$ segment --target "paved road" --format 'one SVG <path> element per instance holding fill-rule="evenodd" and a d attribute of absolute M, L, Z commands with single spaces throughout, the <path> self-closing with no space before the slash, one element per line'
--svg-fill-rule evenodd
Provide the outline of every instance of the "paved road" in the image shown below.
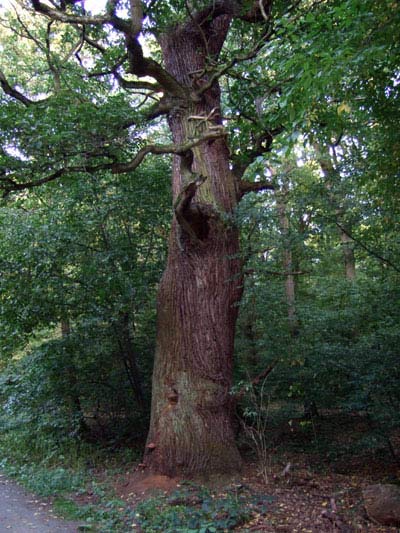
<path fill-rule="evenodd" d="M 0 533 L 27 533 L 34 531 L 41 533 L 76 533 L 79 524 L 63 521 L 52 516 L 47 504 L 29 493 L 5 477 L 4 475 L 0 474 Z"/>

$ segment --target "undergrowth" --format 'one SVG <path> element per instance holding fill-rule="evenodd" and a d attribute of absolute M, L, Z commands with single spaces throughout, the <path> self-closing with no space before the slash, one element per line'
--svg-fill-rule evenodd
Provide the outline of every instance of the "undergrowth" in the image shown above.
<path fill-rule="evenodd" d="M 249 491 L 243 486 L 231 487 L 226 491 L 215 492 L 203 487 L 185 483 L 183 487 L 168 496 L 162 495 L 148 499 L 137 506 L 135 514 L 135 523 L 139 525 L 144 533 L 214 533 L 232 530 L 248 522 L 252 516 L 266 513 L 268 504 L 271 500 L 269 496 L 255 494 Z"/>
<path fill-rule="evenodd" d="M 114 449 L 112 454 L 108 448 L 94 445 L 67 438 L 62 442 L 53 439 L 49 436 L 39 435 L 28 439 L 28 433 L 22 428 L 14 429 L 0 433 L 0 469 L 8 476 L 14 479 L 31 492 L 41 497 L 51 497 L 53 508 L 57 515 L 69 520 L 77 520 L 82 522 L 81 530 L 85 530 L 108 533 L 113 532 L 126 531 L 126 525 L 130 511 L 124 502 L 116 499 L 106 479 L 119 473 L 138 460 L 138 451 L 126 448 Z M 88 494 L 93 495 L 95 503 L 81 505 L 73 500 L 76 496 Z M 103 481 L 96 480 L 96 472 L 102 472 Z"/>
<path fill-rule="evenodd" d="M 253 515 L 265 513 L 270 499 L 264 495 L 255 495 L 245 487 L 239 486 L 216 492 L 187 482 L 182 483 L 180 489 L 169 495 L 163 494 L 149 498 L 133 507 L 116 497 L 111 482 L 112 476 L 126 470 L 129 464 L 134 465 L 138 458 L 133 450 L 123 449 L 113 451 L 97 446 L 65 440 L 62 444 L 39 436 L 31 441 L 31 447 L 22 429 L 18 431 L 14 430 L 0 434 L 0 469 L 7 475 L 15 479 L 30 491 L 41 497 L 52 497 L 52 508 L 59 517 L 82 522 L 81 530 L 103 533 L 123 533 L 127 531 L 140 531 L 144 533 L 215 533 L 234 529 L 248 522 Z"/>

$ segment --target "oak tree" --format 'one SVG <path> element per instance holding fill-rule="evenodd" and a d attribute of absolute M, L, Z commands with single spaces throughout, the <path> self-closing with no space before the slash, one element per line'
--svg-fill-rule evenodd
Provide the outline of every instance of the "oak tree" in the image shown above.
<path fill-rule="evenodd" d="M 227 472 L 239 469 L 241 462 L 232 427 L 232 406 L 231 387 L 235 325 L 242 288 L 242 268 L 239 253 L 239 235 L 233 219 L 235 207 L 246 192 L 268 187 L 268 183 L 249 183 L 241 179 L 247 166 L 271 145 L 271 133 L 256 136 L 246 155 L 235 163 L 231 153 L 221 105 L 220 78 L 236 65 L 256 56 L 271 36 L 272 22 L 270 2 L 144 2 L 133 0 L 125 4 L 116 0 L 108 0 L 102 13 L 92 14 L 81 5 L 33 0 L 24 6 L 28 15 L 18 8 L 13 22 L 13 34 L 22 36 L 42 58 L 41 68 L 48 75 L 43 83 L 5 71 L 0 73 L 0 82 L 11 111 L 18 117 L 13 127 L 8 129 L 8 147 L 2 154 L 5 166 L 0 183 L 6 195 L 72 176 L 82 179 L 88 174 L 110 171 L 115 174 L 133 172 L 148 154 L 174 154 L 172 169 L 173 215 L 166 268 L 159 287 L 157 344 L 154 367 L 151 420 L 144 461 L 150 469 L 165 474 Z M 171 142 L 160 144 L 151 140 L 160 136 L 160 116 L 167 119 Z"/>

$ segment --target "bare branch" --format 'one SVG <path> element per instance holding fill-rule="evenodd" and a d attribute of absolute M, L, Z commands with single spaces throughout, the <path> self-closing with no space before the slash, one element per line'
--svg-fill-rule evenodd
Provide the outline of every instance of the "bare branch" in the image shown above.
<path fill-rule="evenodd" d="M 7 196 L 12 192 L 20 190 L 30 189 L 44 184 L 55 180 L 63 175 L 67 173 L 67 169 L 60 169 L 50 175 L 35 181 L 34 182 L 18 183 L 11 179 L 7 180 L 8 185 L 4 186 L 0 183 L 0 189 L 4 190 L 3 197 Z"/>
<path fill-rule="evenodd" d="M 256 377 L 252 379 L 250 383 L 251 387 L 255 387 L 257 385 L 262 381 L 260 380 L 265 380 L 268 376 L 274 369 L 278 362 L 278 360 L 274 360 L 272 364 L 267 367 L 259 374 Z M 234 396 L 235 401 L 240 401 L 246 393 L 248 389 L 248 384 L 245 384 Z"/>
<path fill-rule="evenodd" d="M 94 16 L 69 14 L 63 11 L 52 8 L 39 0 L 31 0 L 34 10 L 48 17 L 52 20 L 78 25 L 100 25 L 109 24 L 115 29 L 121 31 L 125 36 L 131 72 L 139 77 L 149 76 L 155 78 L 165 89 L 169 93 L 180 97 L 187 98 L 188 93 L 162 66 L 152 59 L 144 57 L 142 47 L 137 38 L 141 30 L 142 20 L 141 2 L 138 0 L 131 0 L 132 14 L 132 21 L 123 20 L 115 15 L 116 2 L 109 2 L 106 9 L 108 14 L 104 15 Z M 91 41 L 86 41 L 91 45 L 96 47 L 99 51 L 103 52 L 101 44 Z"/>
<path fill-rule="evenodd" d="M 128 80 L 123 77 L 118 71 L 119 66 L 127 59 L 126 53 L 117 63 L 108 69 L 97 72 L 90 72 L 87 74 L 88 78 L 92 78 L 113 75 L 116 80 L 121 87 L 125 89 L 135 89 L 148 90 L 154 92 L 162 92 L 163 90 L 161 84 L 144 81 L 132 80 Z"/>
<path fill-rule="evenodd" d="M 266 9 L 266 8 L 264 0 L 259 0 L 259 9 L 261 14 L 264 19 L 264 20 L 268 21 L 269 19 L 269 14 L 267 14 Z M 269 8 L 271 7 L 269 3 Z"/>
<path fill-rule="evenodd" d="M 168 93 L 186 99 L 188 98 L 189 94 L 188 90 L 183 87 L 175 78 L 164 69 L 161 65 L 151 58 L 144 57 L 142 47 L 137 38 L 133 38 L 128 32 L 126 35 L 126 43 L 130 68 L 130 72 L 140 77 L 149 76 L 154 78 Z"/>
<path fill-rule="evenodd" d="M 85 32 L 85 28 L 83 26 L 82 29 L 81 33 L 77 42 L 71 46 L 70 50 L 66 52 L 66 53 L 62 59 L 62 63 L 64 64 L 74 55 L 78 54 L 82 48 L 84 43 Z"/>
<path fill-rule="evenodd" d="M 143 81 L 131 80 L 127 80 L 120 75 L 116 69 L 113 69 L 111 73 L 113 74 L 118 83 L 122 88 L 129 89 L 142 89 L 149 90 L 153 92 L 161 92 L 162 88 L 160 84 Z"/>
<path fill-rule="evenodd" d="M 263 269 L 262 272 L 263 275 L 272 275 L 277 276 L 286 277 L 289 275 L 302 275 L 311 274 L 311 271 L 304 271 L 298 270 L 300 271 L 287 271 L 283 272 L 267 270 Z M 249 269 L 244 272 L 245 275 L 251 275 L 257 272 L 253 269 Z"/>
<path fill-rule="evenodd" d="M 17 32 L 17 30 L 13 28 L 10 28 L 13 32 L 20 35 L 24 37 L 28 37 L 31 40 L 37 45 L 39 49 L 46 53 L 45 47 L 41 41 L 35 37 L 35 36 L 29 29 L 21 17 L 17 9 L 14 9 L 15 15 L 19 23 L 23 30 L 24 30 L 25 34 L 25 36 L 23 32 Z"/>
<path fill-rule="evenodd" d="M 84 41 L 91 46 L 100 52 L 100 53 L 105 54 L 106 52 L 106 48 L 98 42 L 85 35 L 84 37 Z M 125 54 L 124 59 L 125 60 L 126 60 L 127 56 Z"/>
<path fill-rule="evenodd" d="M 269 35 L 268 31 L 255 45 L 252 49 L 245 54 L 237 56 L 233 58 L 219 69 L 213 72 L 206 83 L 205 82 L 195 94 L 201 95 L 202 94 L 212 87 L 214 83 L 230 69 L 237 64 L 254 58 L 258 53 L 265 42 Z"/>

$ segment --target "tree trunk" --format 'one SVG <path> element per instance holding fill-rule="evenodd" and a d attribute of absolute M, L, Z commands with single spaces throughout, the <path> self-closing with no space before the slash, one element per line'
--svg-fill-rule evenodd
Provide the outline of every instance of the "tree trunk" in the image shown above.
<path fill-rule="evenodd" d="M 354 242 L 346 230 L 342 225 L 350 226 L 342 219 L 345 219 L 345 209 L 340 200 L 334 192 L 334 186 L 335 182 L 340 183 L 341 178 L 338 172 L 335 168 L 328 150 L 324 150 L 315 142 L 314 147 L 319 163 L 326 180 L 326 186 L 329 197 L 331 201 L 336 207 L 336 214 L 338 226 L 338 230 L 340 241 L 342 248 L 343 259 L 345 278 L 352 283 L 356 278 L 356 264 L 354 250 Z"/>
<path fill-rule="evenodd" d="M 277 207 L 280 229 L 283 241 L 282 264 L 285 275 L 285 291 L 289 329 L 291 336 L 294 337 L 298 335 L 299 324 L 296 309 L 296 288 L 295 277 L 293 274 L 293 256 L 292 245 L 290 237 L 290 229 L 287 204 L 288 184 L 285 182 L 282 186 L 281 191 L 277 195 Z"/>
<path fill-rule="evenodd" d="M 205 474 L 238 471 L 241 461 L 234 439 L 230 390 L 232 382 L 233 351 L 237 306 L 242 290 L 242 279 L 238 232 L 229 219 L 237 201 L 235 181 L 229 166 L 229 151 L 224 136 L 215 140 L 201 144 L 183 157 L 175 156 L 173 167 L 173 194 L 175 213 L 170 236 L 168 261 L 160 286 L 158 298 L 158 331 L 153 381 L 151 422 L 144 461 L 151 470 L 168 475 Z M 197 75 L 204 69 L 206 58 L 217 55 L 224 41 L 230 22 L 229 17 L 223 16 L 202 25 L 201 29 L 193 22 L 178 27 L 160 38 L 166 67 L 183 86 L 190 87 L 207 82 L 207 75 Z M 199 102 L 185 108 L 181 107 L 169 115 L 169 123 L 174 142 L 179 143 L 200 135 L 212 127 L 220 127 L 220 89 L 215 83 L 203 96 Z"/>
<path fill-rule="evenodd" d="M 345 278 L 349 281 L 354 281 L 356 277 L 356 271 L 354 249 L 354 241 L 349 236 L 343 229 L 339 228 L 340 239 L 342 248 L 343 257 L 345 273 Z"/>
<path fill-rule="evenodd" d="M 84 415 L 78 391 L 77 376 L 77 371 L 72 359 L 72 355 L 67 351 L 65 355 L 68 359 L 67 361 L 65 378 L 69 386 L 68 388 L 70 395 L 69 399 L 70 403 L 71 412 L 73 416 L 77 416 L 79 420 L 78 431 L 79 435 L 86 435 L 89 433 L 89 429 L 85 421 Z M 64 340 L 67 340 L 71 333 L 71 327 L 68 318 L 61 319 L 61 335 Z"/>
<path fill-rule="evenodd" d="M 293 272 L 294 260 L 293 247 L 290 237 L 290 223 L 288 213 L 287 196 L 289 192 L 289 183 L 285 180 L 280 190 L 277 194 L 277 207 L 280 229 L 283 241 L 282 266 L 285 273 L 285 291 L 289 329 L 290 334 L 293 339 L 293 349 L 298 351 L 298 338 L 300 334 L 300 326 L 296 306 L 296 281 Z M 315 402 L 306 389 L 303 403 L 304 419 L 311 419 L 318 416 L 318 410 Z M 304 362 L 304 368 L 309 367 L 309 362 L 306 355 Z"/>

